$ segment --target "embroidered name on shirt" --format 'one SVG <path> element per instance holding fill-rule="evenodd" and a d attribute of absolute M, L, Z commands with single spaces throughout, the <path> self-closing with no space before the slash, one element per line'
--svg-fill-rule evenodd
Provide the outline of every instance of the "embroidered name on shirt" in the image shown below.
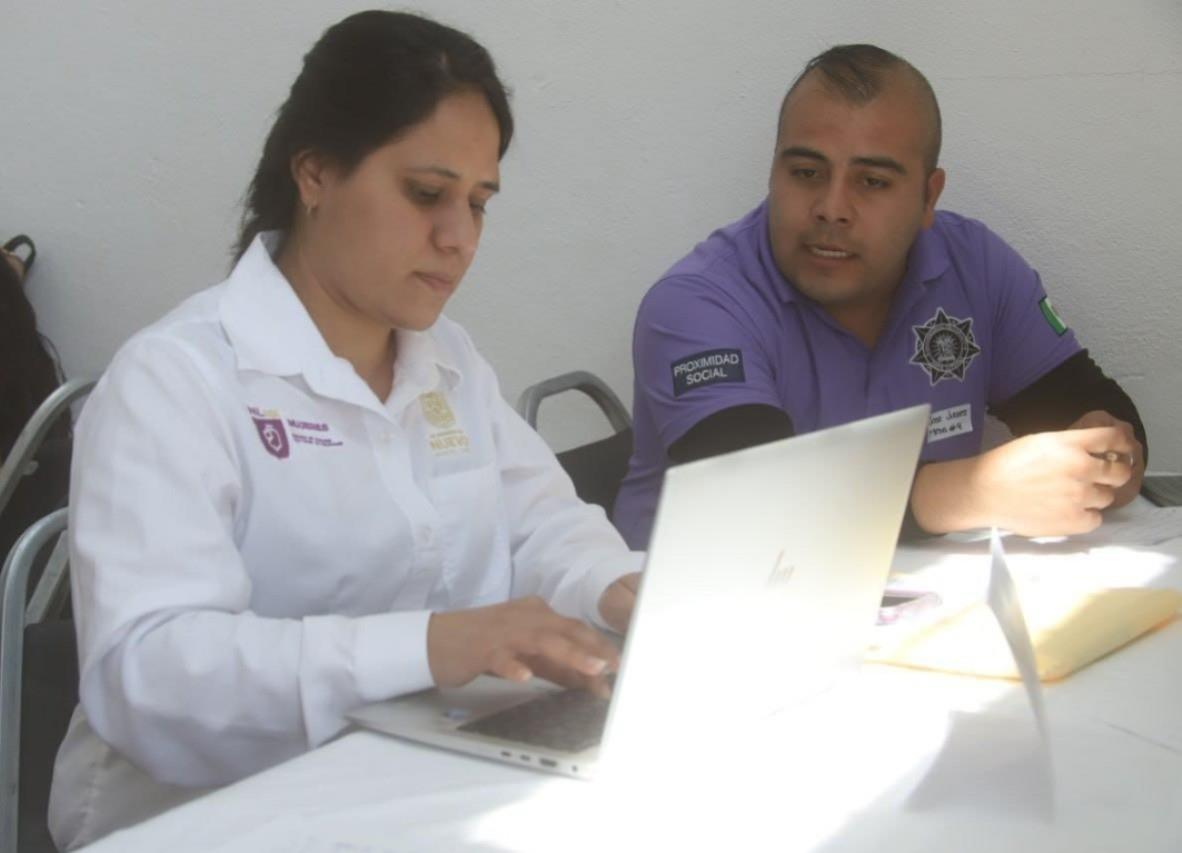
<path fill-rule="evenodd" d="M 691 390 L 724 382 L 746 382 L 742 359 L 741 351 L 737 349 L 721 349 L 697 353 L 671 364 L 674 394 L 678 397 Z"/>
<path fill-rule="evenodd" d="M 964 380 L 966 370 L 982 349 L 976 344 L 972 329 L 973 318 L 962 319 L 951 317 L 940 306 L 934 316 L 923 325 L 913 326 L 916 337 L 916 350 L 909 362 L 919 366 L 927 372 L 932 386 L 945 379 Z"/>
<path fill-rule="evenodd" d="M 973 431 L 971 415 L 971 404 L 963 404 L 932 413 L 930 417 L 927 432 L 927 443 L 932 443 L 970 433 Z"/>
<path fill-rule="evenodd" d="M 289 459 L 292 444 L 298 444 L 322 447 L 342 447 L 343 442 L 334 438 L 327 423 L 300 420 L 290 418 L 284 419 L 277 409 L 263 409 L 250 405 L 248 409 L 264 447 L 269 453 L 279 459 Z"/>
<path fill-rule="evenodd" d="M 432 451 L 437 455 L 442 455 L 467 452 L 470 448 L 470 440 L 465 431 L 457 427 L 457 420 L 446 397 L 438 392 L 429 392 L 420 395 L 419 400 L 426 422 L 437 429 L 428 434 L 427 440 Z"/>

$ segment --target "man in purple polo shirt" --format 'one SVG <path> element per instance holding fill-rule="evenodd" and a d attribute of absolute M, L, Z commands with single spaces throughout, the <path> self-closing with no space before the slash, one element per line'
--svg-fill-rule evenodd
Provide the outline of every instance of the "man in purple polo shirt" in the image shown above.
<path fill-rule="evenodd" d="M 641 304 L 634 334 L 634 453 L 615 507 L 614 520 L 634 549 L 646 547 L 664 471 L 674 464 L 927 402 L 933 412 L 904 528 L 935 533 L 995 524 L 1030 536 L 1081 532 L 1099 525 L 1101 509 L 1126 503 L 1137 494 L 1144 469 L 1145 433 L 1133 402 L 1091 359 L 1055 312 L 1037 275 L 1013 249 L 978 221 L 935 209 L 946 175 L 937 166 L 941 134 L 938 104 L 927 80 L 909 62 L 872 45 L 833 47 L 810 62 L 783 99 L 767 199 L 745 217 L 711 235 L 656 282 Z M 998 416 L 1018 438 L 988 452 L 980 452 L 985 412 Z"/>

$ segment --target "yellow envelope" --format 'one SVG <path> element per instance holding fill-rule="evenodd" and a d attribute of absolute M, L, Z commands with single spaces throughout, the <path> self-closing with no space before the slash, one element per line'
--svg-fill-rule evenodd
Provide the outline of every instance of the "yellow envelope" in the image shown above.
<path fill-rule="evenodd" d="M 1030 588 L 1020 590 L 1020 600 L 1035 653 L 1040 681 L 1055 681 L 1095 661 L 1153 629 L 1170 621 L 1182 606 L 1182 592 L 1172 589 L 1116 588 L 1087 592 Z M 1015 662 L 990 608 L 981 602 L 933 623 L 926 624 L 866 654 L 867 661 L 992 678 L 1020 679 Z"/>

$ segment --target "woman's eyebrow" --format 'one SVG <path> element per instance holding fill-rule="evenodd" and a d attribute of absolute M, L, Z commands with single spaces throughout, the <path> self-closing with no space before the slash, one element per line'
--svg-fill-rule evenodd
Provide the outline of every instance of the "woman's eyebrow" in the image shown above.
<path fill-rule="evenodd" d="M 428 173 L 437 175 L 452 180 L 460 180 L 460 175 L 454 171 L 445 167 L 436 165 L 430 165 L 426 166 L 413 167 L 408 170 L 413 173 Z M 500 191 L 500 186 L 498 182 L 494 181 L 480 181 L 479 185 L 488 190 L 495 193 Z"/>

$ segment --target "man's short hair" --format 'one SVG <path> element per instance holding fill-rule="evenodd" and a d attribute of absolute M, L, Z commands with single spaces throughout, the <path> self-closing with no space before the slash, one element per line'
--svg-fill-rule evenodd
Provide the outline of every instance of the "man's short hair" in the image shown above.
<path fill-rule="evenodd" d="M 932 118 L 932 135 L 924 163 L 929 171 L 937 167 L 942 138 L 942 124 L 940 111 L 934 91 L 925 76 L 906 60 L 882 48 L 869 44 L 834 45 L 810 60 L 791 85 L 782 102 L 780 116 L 782 122 L 789 98 L 801 82 L 814 70 L 823 76 L 823 83 L 834 93 L 852 103 L 860 105 L 870 102 L 881 94 L 896 74 L 902 73 L 916 85 L 922 99 L 928 102 Z"/>

